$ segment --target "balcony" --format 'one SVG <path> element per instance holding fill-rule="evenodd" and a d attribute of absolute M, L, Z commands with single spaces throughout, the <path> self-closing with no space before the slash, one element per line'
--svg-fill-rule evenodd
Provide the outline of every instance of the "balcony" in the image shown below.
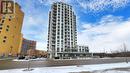
<path fill-rule="evenodd" d="M 52 40 L 55 40 L 57 38 L 53 37 L 52 36 Z"/>
<path fill-rule="evenodd" d="M 52 32 L 56 32 L 56 29 L 52 29 Z"/>
<path fill-rule="evenodd" d="M 57 5 L 55 5 L 57 4 L 53 5 L 53 9 L 57 9 Z"/>
<path fill-rule="evenodd" d="M 56 29 L 56 24 L 52 23 L 52 28 Z"/>
<path fill-rule="evenodd" d="M 53 16 L 56 16 L 58 14 L 55 12 L 54 11 Z"/>
<path fill-rule="evenodd" d="M 56 22 L 56 19 L 51 20 L 54 22 Z"/>
<path fill-rule="evenodd" d="M 57 10 L 53 10 L 53 13 L 57 13 Z"/>
<path fill-rule="evenodd" d="M 52 36 L 55 36 L 57 34 L 53 33 L 52 32 Z"/>
<path fill-rule="evenodd" d="M 56 19 L 56 15 L 53 15 L 53 19 Z"/>

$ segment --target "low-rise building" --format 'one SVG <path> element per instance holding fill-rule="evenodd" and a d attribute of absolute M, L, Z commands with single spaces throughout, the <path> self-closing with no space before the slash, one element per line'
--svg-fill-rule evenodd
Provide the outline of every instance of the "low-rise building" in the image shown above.
<path fill-rule="evenodd" d="M 89 47 L 87 46 L 81 46 L 77 45 L 77 48 L 78 52 L 85 53 L 83 52 L 88 53 L 89 51 Z"/>
<path fill-rule="evenodd" d="M 22 55 L 27 55 L 27 50 L 31 49 L 35 50 L 36 48 L 36 41 L 30 40 L 26 40 L 28 39 L 23 38 L 22 43 L 22 47 L 20 53 Z"/>
<path fill-rule="evenodd" d="M 47 57 L 47 51 L 39 50 L 33 49 L 29 49 L 27 52 L 28 56 L 32 56 L 39 57 Z"/>

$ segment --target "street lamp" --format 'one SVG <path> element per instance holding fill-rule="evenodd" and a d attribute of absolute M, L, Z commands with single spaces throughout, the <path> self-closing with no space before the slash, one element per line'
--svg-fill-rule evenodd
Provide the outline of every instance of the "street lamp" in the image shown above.
<path fill-rule="evenodd" d="M 127 51 L 125 43 L 123 44 L 124 48 L 124 52 L 125 58 L 126 63 L 128 63 L 127 55 Z"/>
<path fill-rule="evenodd" d="M 27 64 L 27 69 L 24 70 L 22 71 L 32 71 L 32 70 L 35 70 L 31 68 L 31 60 L 30 59 L 28 59 L 28 62 L 27 62 L 28 64 Z M 28 57 L 29 58 L 29 57 Z"/>
<path fill-rule="evenodd" d="M 9 55 L 10 57 L 12 54 L 12 49 L 13 47 L 11 45 Z"/>

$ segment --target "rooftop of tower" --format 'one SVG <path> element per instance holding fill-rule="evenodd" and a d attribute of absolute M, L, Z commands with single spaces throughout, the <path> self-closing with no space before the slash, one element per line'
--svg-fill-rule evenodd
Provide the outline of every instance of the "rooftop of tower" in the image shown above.
<path fill-rule="evenodd" d="M 64 2 L 55 2 L 51 5 L 58 4 L 62 4 L 67 5 L 72 7 L 72 6 Z"/>
<path fill-rule="evenodd" d="M 66 3 L 62 2 L 53 2 L 52 6 L 51 4 L 51 8 L 52 10 L 53 6 L 60 5 L 64 5 L 70 7 L 72 10 L 72 6 Z"/>

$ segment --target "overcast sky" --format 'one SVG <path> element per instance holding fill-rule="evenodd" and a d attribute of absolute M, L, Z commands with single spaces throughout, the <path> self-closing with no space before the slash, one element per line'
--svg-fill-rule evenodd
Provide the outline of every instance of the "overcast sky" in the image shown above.
<path fill-rule="evenodd" d="M 101 52 L 108 51 L 106 52 L 114 51 L 122 49 L 122 46 L 124 42 L 129 50 L 130 50 L 130 27 L 130 0 L 16 0 L 20 5 L 24 13 L 25 13 L 23 25 L 22 32 L 25 38 L 32 40 L 36 40 L 37 42 L 37 49 L 43 50 L 47 50 L 46 45 L 47 47 L 47 39 L 48 21 L 48 13 L 50 9 L 52 3 L 58 1 L 63 1 L 73 6 L 73 9 L 77 17 L 77 21 L 78 37 L 78 44 L 83 45 L 88 45 L 90 49 L 91 52 Z"/>

